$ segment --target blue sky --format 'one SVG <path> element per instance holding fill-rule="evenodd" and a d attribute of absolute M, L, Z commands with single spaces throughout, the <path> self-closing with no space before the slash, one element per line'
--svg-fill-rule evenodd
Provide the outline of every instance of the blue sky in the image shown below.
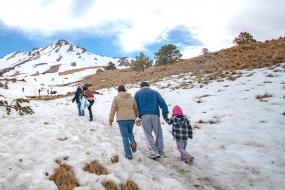
<path fill-rule="evenodd" d="M 176 44 L 185 59 L 201 54 L 202 48 L 206 47 L 211 51 L 215 51 L 232 46 L 232 40 L 242 31 L 250 32 L 257 40 L 263 40 L 277 38 L 285 35 L 285 0 L 273 0 L 269 1 L 263 0 L 198 0 L 155 0 L 83 0 L 28 0 L 22 1 L 10 0 L 8 1 L 0 1 L 0 57 L 14 51 L 28 51 L 35 47 L 43 47 L 60 39 L 64 39 L 97 54 L 113 57 L 127 56 L 134 57 L 141 51 L 152 58 L 161 46 L 171 43 Z"/>
<path fill-rule="evenodd" d="M 1 31 L 0 40 L 0 56 L 4 56 L 12 52 L 19 51 L 29 51 L 37 47 L 44 47 L 51 43 L 53 43 L 60 39 L 64 39 L 72 43 L 80 46 L 87 49 L 87 50 L 97 54 L 112 57 L 120 57 L 125 56 L 134 57 L 139 54 L 139 50 L 128 52 L 123 51 L 119 44 L 117 43 L 118 39 L 118 36 L 109 34 L 107 35 L 87 35 L 89 34 L 82 35 L 82 33 L 74 31 L 68 32 L 69 33 L 60 32 L 44 38 L 28 36 L 21 32 L 14 29 L 5 29 L 0 27 L 0 33 Z M 178 26 L 166 33 L 167 37 L 158 41 L 148 44 L 142 51 L 150 57 L 154 57 L 154 53 L 158 51 L 161 46 L 172 43 L 172 44 L 176 44 L 178 48 L 186 46 L 196 46 L 201 45 L 201 42 L 193 37 L 191 33 L 186 27 L 182 26 Z"/>

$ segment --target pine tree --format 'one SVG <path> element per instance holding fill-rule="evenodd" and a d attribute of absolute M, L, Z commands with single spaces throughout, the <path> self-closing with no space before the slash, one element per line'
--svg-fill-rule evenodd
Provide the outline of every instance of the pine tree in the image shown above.
<path fill-rule="evenodd" d="M 244 44 L 248 44 L 257 42 L 257 40 L 253 38 L 253 37 L 250 33 L 246 32 L 241 32 L 233 41 L 234 44 L 239 45 Z"/>
<path fill-rule="evenodd" d="M 116 69 L 116 67 L 114 63 L 113 62 L 109 62 L 108 64 L 109 65 L 104 68 L 107 70 L 111 70 Z"/>
<path fill-rule="evenodd" d="M 0 100 L 0 106 L 5 107 L 8 115 L 10 114 L 12 109 L 13 109 L 19 113 L 19 115 L 31 114 L 35 113 L 34 112 L 31 108 L 30 106 L 22 106 L 22 103 L 29 103 L 29 100 L 21 98 L 20 98 L 13 100 L 10 104 L 5 100 Z"/>
<path fill-rule="evenodd" d="M 162 46 L 159 50 L 159 51 L 155 53 L 155 57 L 157 60 L 158 65 L 163 65 L 172 64 L 181 60 L 182 55 L 175 45 L 171 44 L 167 44 L 169 45 Z"/>
<path fill-rule="evenodd" d="M 136 59 L 131 62 L 133 69 L 137 71 L 144 71 L 144 69 L 150 67 L 152 65 L 153 61 L 148 58 L 150 57 L 146 57 L 143 52 L 140 52 L 139 56 L 136 56 Z"/>
<path fill-rule="evenodd" d="M 202 51 L 203 56 L 204 55 L 209 53 L 209 52 L 208 48 L 203 48 Z"/>

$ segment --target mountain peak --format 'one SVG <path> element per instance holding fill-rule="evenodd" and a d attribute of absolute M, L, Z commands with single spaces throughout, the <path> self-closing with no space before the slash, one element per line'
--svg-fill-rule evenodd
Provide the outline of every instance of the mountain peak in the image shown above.
<path fill-rule="evenodd" d="M 57 41 L 55 45 L 57 46 L 61 46 L 71 44 L 69 42 L 63 39 L 59 39 L 61 40 Z"/>

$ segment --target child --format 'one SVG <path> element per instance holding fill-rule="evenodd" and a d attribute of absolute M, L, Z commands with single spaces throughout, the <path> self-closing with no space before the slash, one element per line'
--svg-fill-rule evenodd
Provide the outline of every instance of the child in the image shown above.
<path fill-rule="evenodd" d="M 194 157 L 189 154 L 186 150 L 187 142 L 188 138 L 192 139 L 192 128 L 190 124 L 190 122 L 183 114 L 182 108 L 177 105 L 173 107 L 172 116 L 170 119 L 167 116 L 163 118 L 168 124 L 172 124 L 173 125 L 172 130 L 172 134 L 174 137 L 176 141 L 178 151 L 181 153 L 181 160 L 190 165 L 194 162 L 193 161 Z"/>

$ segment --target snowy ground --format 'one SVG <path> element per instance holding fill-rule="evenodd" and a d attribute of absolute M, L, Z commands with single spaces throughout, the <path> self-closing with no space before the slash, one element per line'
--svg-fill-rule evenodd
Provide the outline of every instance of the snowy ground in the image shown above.
<path fill-rule="evenodd" d="M 217 189 L 278 190 L 285 189 L 284 177 L 285 173 L 285 116 L 281 114 L 285 111 L 285 73 L 282 67 L 273 69 L 261 69 L 250 71 L 244 71 L 244 75 L 234 81 L 212 82 L 202 88 L 197 87 L 190 89 L 157 89 L 165 99 L 171 109 L 176 104 L 181 105 L 186 115 L 191 119 L 192 125 L 200 128 L 194 130 L 194 139 L 190 140 L 187 148 L 195 158 L 194 164 L 189 166 L 179 161 L 179 154 L 175 147 L 175 143 L 170 132 L 171 128 L 162 121 L 164 134 L 166 158 L 155 161 L 148 159 L 142 128 L 134 127 L 135 136 L 139 146 L 133 160 L 128 160 L 123 157 L 121 138 L 116 124 L 112 129 L 108 125 L 108 116 L 112 100 L 116 93 L 115 89 L 109 89 L 101 90 L 103 96 L 97 95 L 93 109 L 96 121 L 88 122 L 88 116 L 82 117 L 77 116 L 76 105 L 71 103 L 71 97 L 48 102 L 42 101 L 37 101 L 30 103 L 36 114 L 22 117 L 13 112 L 10 116 L 5 115 L 5 110 L 0 107 L 0 189 L 15 190 L 35 189 L 48 190 L 57 189 L 56 185 L 45 176 L 46 171 L 50 176 L 58 166 L 54 160 L 60 160 L 72 166 L 81 186 L 75 189 L 104 189 L 100 182 L 105 179 L 110 179 L 118 184 L 125 183 L 127 179 L 132 179 L 139 184 L 140 189 L 172 189 Z M 100 176 L 83 171 L 84 164 L 96 159 L 108 168 L 110 175 Z M 10 90 L 0 89 L 0 93 L 8 98 L 14 98 L 23 96 L 21 89 L 22 83 L 10 84 Z M 256 99 L 256 95 L 262 95 L 267 92 L 274 97 L 264 99 L 268 102 L 262 102 Z M 119 154 L 119 163 L 111 164 L 110 159 L 113 154 Z M 157 86 L 172 83 L 173 79 L 159 83 Z M 139 89 L 133 88 L 128 90 L 133 94 Z M 201 103 L 197 103 L 197 99 L 201 99 Z M 209 95 L 201 98 L 197 96 Z M 67 161 L 62 159 L 67 156 Z"/>

